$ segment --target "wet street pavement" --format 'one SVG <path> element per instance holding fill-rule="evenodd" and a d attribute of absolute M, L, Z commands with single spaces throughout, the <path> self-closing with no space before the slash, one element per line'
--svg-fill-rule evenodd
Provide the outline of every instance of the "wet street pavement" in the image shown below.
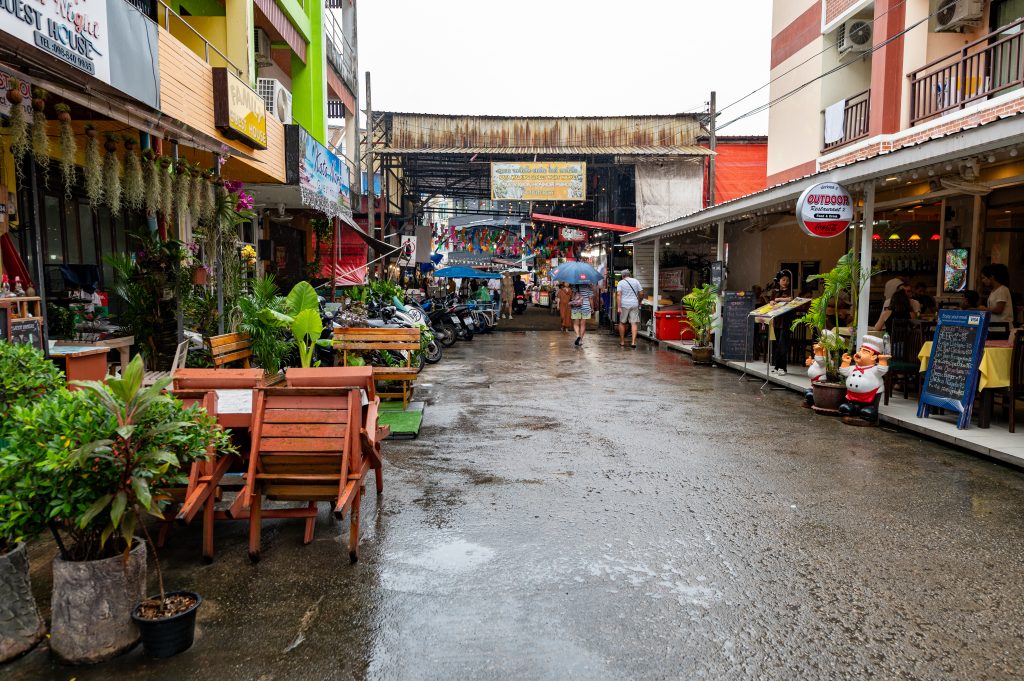
<path fill-rule="evenodd" d="M 796 393 L 764 392 L 725 368 L 694 367 L 687 357 L 651 347 L 623 350 L 607 331 L 589 336 L 581 350 L 558 331 L 506 331 L 458 345 L 421 375 L 419 397 L 428 403 L 419 440 L 386 443 L 385 494 L 378 500 L 370 490 L 364 502 L 362 560 L 349 566 L 343 532 L 323 508 L 314 544 L 301 546 L 301 522 L 266 523 L 261 563 L 248 563 L 244 523 L 219 527 L 216 562 L 200 564 L 200 527 L 176 528 L 162 554 L 168 586 L 194 588 L 206 597 L 194 649 L 168 661 L 147 661 L 138 650 L 97 668 L 61 668 L 41 649 L 0 670 L 3 679 L 778 679 L 1019 679 L 1024 667 L 1024 473 L 905 433 L 853 428 L 803 410 Z M 33 576 L 40 604 L 48 605 L 49 547 L 33 550 Z M 532 313 L 546 327 L 554 319 Z"/>

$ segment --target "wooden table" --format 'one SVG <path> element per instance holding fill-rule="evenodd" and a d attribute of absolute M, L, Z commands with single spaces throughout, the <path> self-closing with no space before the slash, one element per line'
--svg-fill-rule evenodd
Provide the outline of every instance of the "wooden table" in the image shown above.
<path fill-rule="evenodd" d="M 73 381 L 87 380 L 100 381 L 104 380 L 107 374 L 106 356 L 108 349 L 104 347 L 99 347 L 80 345 L 56 345 L 48 351 L 51 358 L 62 358 L 65 366 L 65 375 L 69 384 Z M 72 386 L 68 387 L 73 390 L 78 388 Z"/>
<path fill-rule="evenodd" d="M 95 347 L 104 347 L 108 349 L 114 349 L 118 350 L 120 357 L 120 368 L 122 376 L 130 362 L 130 348 L 135 342 L 134 336 L 125 336 L 123 337 L 115 337 L 94 341 L 58 341 L 57 346 L 66 345 L 84 346 Z"/>

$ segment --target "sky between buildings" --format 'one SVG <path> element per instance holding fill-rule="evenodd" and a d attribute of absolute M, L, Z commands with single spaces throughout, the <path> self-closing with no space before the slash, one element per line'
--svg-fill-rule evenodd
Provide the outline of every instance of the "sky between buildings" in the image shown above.
<path fill-rule="evenodd" d="M 771 0 L 372 0 L 358 3 L 360 88 L 364 89 L 366 71 L 371 72 L 373 109 L 407 112 L 512 115 L 592 115 L 663 114 L 704 110 L 711 89 L 717 90 L 720 110 L 768 83 L 769 76 Z M 760 113 L 724 127 L 722 134 L 767 134 L 767 113 Z M 719 125 L 768 102 L 767 86 L 756 94 L 722 111 Z"/>

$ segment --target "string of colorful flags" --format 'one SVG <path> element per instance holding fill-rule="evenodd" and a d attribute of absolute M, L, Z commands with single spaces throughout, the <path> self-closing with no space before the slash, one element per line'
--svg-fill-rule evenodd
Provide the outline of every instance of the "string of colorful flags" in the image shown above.
<path fill-rule="evenodd" d="M 539 256 L 544 258 L 559 257 L 569 257 L 578 258 L 585 239 L 578 230 L 570 230 L 568 235 L 573 238 L 562 238 L 567 235 L 557 226 L 529 227 L 524 238 L 514 229 L 489 226 L 474 226 L 456 230 L 455 226 L 437 225 L 433 231 L 433 251 L 438 253 L 442 248 L 452 251 L 463 251 L 488 254 L 498 257 L 511 257 L 515 258 Z"/>

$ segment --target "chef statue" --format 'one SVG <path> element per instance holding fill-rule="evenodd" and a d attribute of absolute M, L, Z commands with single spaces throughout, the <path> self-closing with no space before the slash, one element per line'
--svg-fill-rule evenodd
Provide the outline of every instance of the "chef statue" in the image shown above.
<path fill-rule="evenodd" d="M 879 391 L 883 389 L 883 378 L 888 369 L 889 355 L 883 354 L 883 340 L 877 337 L 868 335 L 863 338 L 861 346 L 852 358 L 848 353 L 843 354 L 840 374 L 846 377 L 846 402 L 839 406 L 840 415 L 845 416 L 857 417 L 871 423 L 876 422 L 878 417 L 877 398 Z M 851 367 L 851 360 L 856 365 Z"/>
<path fill-rule="evenodd" d="M 813 346 L 813 357 L 808 357 L 806 361 L 807 370 L 807 374 L 812 384 L 805 393 L 805 405 L 809 407 L 814 407 L 814 398 L 813 387 L 815 383 L 825 381 L 827 375 L 825 361 L 825 347 L 823 346 L 824 334 L 831 333 L 830 331 L 823 331 L 822 336 Z"/>

